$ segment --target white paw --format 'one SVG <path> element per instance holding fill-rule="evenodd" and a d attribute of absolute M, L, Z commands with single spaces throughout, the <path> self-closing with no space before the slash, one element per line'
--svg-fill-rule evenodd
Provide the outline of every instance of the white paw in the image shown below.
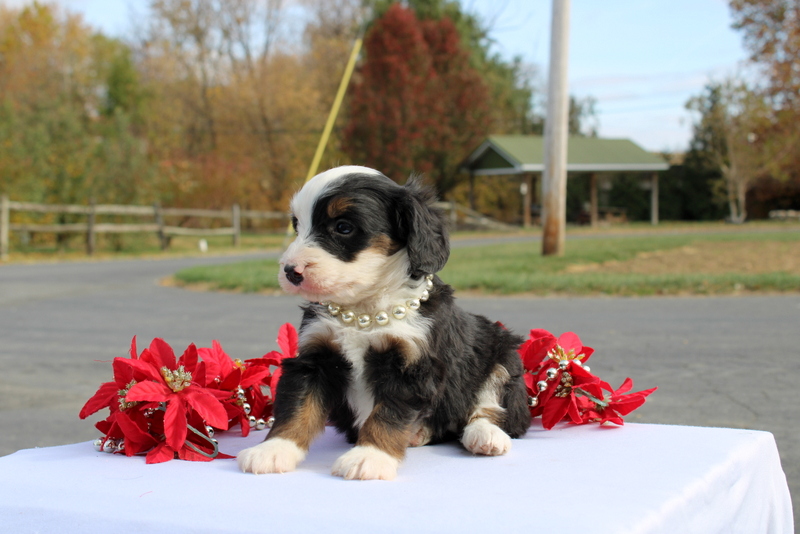
<path fill-rule="evenodd" d="M 481 418 L 471 423 L 465 427 L 461 440 L 465 448 L 474 454 L 478 454 L 492 456 L 502 455 L 509 451 L 511 447 L 511 439 L 502 429 L 486 420 Z"/>
<path fill-rule="evenodd" d="M 250 472 L 255 474 L 282 473 L 294 470 L 299 462 L 305 458 L 306 453 L 290 440 L 282 438 L 273 438 L 253 447 L 242 450 L 237 456 L 238 465 L 243 472 Z"/>
<path fill-rule="evenodd" d="M 331 473 L 349 480 L 357 479 L 364 480 L 391 480 L 395 478 L 400 461 L 387 453 L 372 446 L 356 446 L 336 460 Z"/>

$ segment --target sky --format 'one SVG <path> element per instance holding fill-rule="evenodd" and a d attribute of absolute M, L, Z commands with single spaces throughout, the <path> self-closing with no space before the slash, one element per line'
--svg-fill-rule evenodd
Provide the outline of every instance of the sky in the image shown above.
<path fill-rule="evenodd" d="M 677 152 L 685 151 L 691 138 L 693 115 L 684 107 L 689 98 L 700 94 L 706 84 L 742 72 L 747 55 L 742 43 L 742 33 L 733 30 L 727 0 L 572 0 L 570 9 L 569 74 L 570 93 L 580 98 L 591 97 L 596 99 L 597 126 L 601 137 L 631 139 L 647 150 Z M 538 71 L 538 87 L 545 93 L 549 49 L 552 0 L 460 0 L 466 11 L 478 13 L 491 29 L 492 50 L 507 59 L 519 56 Z M 122 36 L 131 29 L 131 20 L 136 12 L 142 13 L 147 0 L 57 0 L 68 9 L 83 14 L 88 23 L 111 35 Z M 23 5 L 26 0 L 0 0 L 5 5 Z"/>

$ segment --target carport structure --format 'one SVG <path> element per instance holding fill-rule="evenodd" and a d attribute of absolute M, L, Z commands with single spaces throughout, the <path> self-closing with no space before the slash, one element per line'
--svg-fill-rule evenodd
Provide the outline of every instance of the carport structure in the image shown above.
<path fill-rule="evenodd" d="M 658 172 L 667 170 L 670 166 L 661 156 L 648 152 L 628 139 L 608 139 L 592 137 L 570 137 L 568 142 L 567 173 L 590 173 L 590 219 L 593 226 L 597 225 L 599 219 L 598 196 L 598 174 L 628 172 L 642 173 L 649 178 L 649 188 L 651 192 L 651 224 L 658 224 Z M 526 206 L 531 207 L 534 176 L 544 171 L 544 138 L 540 136 L 514 135 L 493 135 L 488 138 L 463 161 L 461 170 L 470 174 L 470 183 L 474 183 L 475 176 L 491 176 L 516 175 L 521 177 L 526 187 L 522 187 Z M 530 209 L 525 209 L 523 215 L 525 226 L 530 225 Z"/>

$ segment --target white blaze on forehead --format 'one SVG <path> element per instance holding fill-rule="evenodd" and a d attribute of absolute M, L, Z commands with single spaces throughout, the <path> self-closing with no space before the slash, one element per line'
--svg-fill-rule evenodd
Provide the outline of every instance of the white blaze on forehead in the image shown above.
<path fill-rule="evenodd" d="M 321 173 L 317 175 L 307 182 L 303 187 L 293 198 L 290 205 L 292 211 L 302 229 L 298 229 L 298 233 L 307 233 L 311 222 L 311 214 L 315 201 L 338 179 L 351 174 L 368 174 L 377 176 L 381 176 L 381 173 L 371 168 L 359 166 L 340 166 Z"/>

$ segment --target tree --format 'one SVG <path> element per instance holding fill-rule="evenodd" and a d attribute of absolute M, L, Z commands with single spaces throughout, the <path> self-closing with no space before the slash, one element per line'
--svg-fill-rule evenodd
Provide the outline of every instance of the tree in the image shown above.
<path fill-rule="evenodd" d="M 115 61 L 129 57 L 129 51 L 122 42 L 95 33 L 77 16 L 62 12 L 56 6 L 35 3 L 19 10 L 0 9 L 0 190 L 24 200 L 64 203 L 86 203 L 92 198 L 99 202 L 135 201 L 148 191 L 143 182 L 153 175 L 141 142 L 132 132 L 128 113 L 135 107 L 133 101 L 121 102 L 121 94 L 113 96 Z M 127 83 L 129 93 L 137 92 L 134 76 Z M 126 158 L 109 156 L 113 154 L 127 153 Z M 120 100 L 111 106 L 112 98 Z"/>
<path fill-rule="evenodd" d="M 462 48 L 456 26 L 448 19 L 420 21 L 411 10 L 394 3 L 372 27 L 365 39 L 366 58 L 359 70 L 359 79 L 353 84 L 349 121 L 345 130 L 345 149 L 355 161 L 374 166 L 396 180 L 402 180 L 413 172 L 426 172 L 442 195 L 457 183 L 459 160 L 491 130 L 487 90 L 480 76 L 469 64 L 469 54 Z"/>
<path fill-rule="evenodd" d="M 743 82 L 735 80 L 729 80 L 723 83 L 709 85 L 703 94 L 690 100 L 686 107 L 700 114 L 700 120 L 695 126 L 695 136 L 692 142 L 693 147 L 701 143 L 713 165 L 719 170 L 721 176 L 720 189 L 725 196 L 729 210 L 729 219 L 735 223 L 745 222 L 747 215 L 746 200 L 748 191 L 756 179 L 768 171 L 774 158 L 782 156 L 789 147 L 767 135 L 771 128 L 774 115 L 767 101 Z"/>
<path fill-rule="evenodd" d="M 777 108 L 790 108 L 800 112 L 800 4 L 795 0 L 731 0 L 730 4 L 734 22 L 732 27 L 744 31 L 744 43 L 751 53 L 751 60 L 765 68 L 769 80 L 768 93 L 776 99 Z"/>

